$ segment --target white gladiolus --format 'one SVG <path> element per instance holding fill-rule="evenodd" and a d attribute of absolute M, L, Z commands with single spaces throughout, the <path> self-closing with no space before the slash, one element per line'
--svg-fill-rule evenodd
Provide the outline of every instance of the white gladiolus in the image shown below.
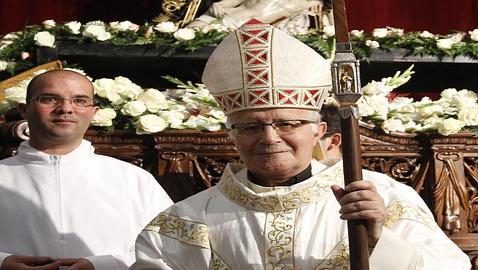
<path fill-rule="evenodd" d="M 471 39 L 474 41 L 478 41 L 478 29 L 473 29 L 475 30 L 471 31 L 468 32 L 470 36 L 470 40 Z"/>
<path fill-rule="evenodd" d="M 381 82 L 373 81 L 362 87 L 362 91 L 364 95 L 372 96 L 373 95 L 387 94 L 391 92 L 394 89 Z"/>
<path fill-rule="evenodd" d="M 126 103 L 122 109 L 121 112 L 126 115 L 133 116 L 133 117 L 142 115 L 147 109 L 146 105 L 141 101 L 134 100 L 136 101 L 131 101 Z"/>
<path fill-rule="evenodd" d="M 448 118 L 446 119 L 445 119 L 439 123 L 437 129 L 440 134 L 447 136 L 452 134 L 457 133 L 464 127 L 464 122 L 461 121 L 457 119 L 452 118 Z"/>
<path fill-rule="evenodd" d="M 113 125 L 112 119 L 113 120 L 117 116 L 116 112 L 111 108 L 104 108 L 98 110 L 91 122 L 92 125 L 97 126 L 108 127 Z"/>
<path fill-rule="evenodd" d="M 50 29 L 56 26 L 56 22 L 55 21 L 50 19 L 51 20 L 46 20 L 42 22 L 43 25 L 46 29 Z"/>
<path fill-rule="evenodd" d="M 388 36 L 388 29 L 386 28 L 374 28 L 372 32 L 372 36 L 376 38 L 383 38 L 387 36 Z"/>
<path fill-rule="evenodd" d="M 390 118 L 390 119 L 385 120 L 382 124 L 382 129 L 386 132 L 388 133 L 392 131 L 396 131 L 405 132 L 405 127 L 401 119 Z"/>
<path fill-rule="evenodd" d="M 371 47 L 369 48 L 375 49 L 380 47 L 380 45 L 378 41 L 368 40 L 366 40 L 365 44 L 367 45 L 365 46 Z"/>
<path fill-rule="evenodd" d="M 80 33 L 80 29 L 82 24 L 79 22 L 75 21 L 71 21 L 67 23 L 65 23 L 65 25 L 69 30 L 71 33 L 76 35 Z"/>
<path fill-rule="evenodd" d="M 191 40 L 195 38 L 195 30 L 193 29 L 187 28 L 183 28 L 178 30 L 174 33 L 174 37 L 178 40 L 181 41 L 186 41 Z"/>
<path fill-rule="evenodd" d="M 54 47 L 55 40 L 55 36 L 54 36 L 50 33 L 47 31 L 43 31 L 36 33 L 34 36 L 34 40 L 36 45 L 46 47 Z"/>
<path fill-rule="evenodd" d="M 161 131 L 167 128 L 167 124 L 165 120 L 157 115 L 152 114 L 149 114 L 141 116 L 136 124 L 136 133 L 139 134 L 145 134 L 156 133 Z"/>
<path fill-rule="evenodd" d="M 478 126 L 478 103 L 476 106 L 465 109 L 467 110 L 462 110 L 458 112 L 458 118 L 461 122 L 462 120 L 466 126 Z"/>
<path fill-rule="evenodd" d="M 166 22 L 162 22 L 157 24 L 154 28 L 154 30 L 155 30 L 162 33 L 172 33 L 176 32 L 178 28 L 177 27 L 173 22 L 168 21 Z"/>

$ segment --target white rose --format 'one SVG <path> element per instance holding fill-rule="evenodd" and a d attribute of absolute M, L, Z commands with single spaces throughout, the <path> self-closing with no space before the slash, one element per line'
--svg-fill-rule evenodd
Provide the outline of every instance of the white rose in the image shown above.
<path fill-rule="evenodd" d="M 158 116 L 159 115 L 147 114 L 149 115 L 144 115 L 140 117 L 136 124 L 136 133 L 139 134 L 147 134 L 159 132 L 167 128 L 167 124 L 165 120 Z"/>
<path fill-rule="evenodd" d="M 97 126 L 101 126 L 106 127 L 111 126 L 113 125 L 112 120 L 113 119 L 117 116 L 116 112 L 111 108 L 104 108 L 98 110 L 91 122 L 92 125 Z"/>
<path fill-rule="evenodd" d="M 166 98 L 166 96 L 160 91 L 156 89 L 148 89 L 142 93 L 138 96 L 137 100 L 142 101 L 146 106 L 149 112 L 155 113 L 159 111 L 160 110 L 168 108 L 168 104 Z"/>
<path fill-rule="evenodd" d="M 441 115 L 444 110 L 444 109 L 441 105 L 437 104 L 432 104 L 430 105 L 425 106 L 418 108 L 417 109 L 417 117 L 421 118 L 422 119 L 437 115 Z"/>
<path fill-rule="evenodd" d="M 457 119 L 451 118 L 446 118 L 448 119 L 444 119 L 438 126 L 437 129 L 438 133 L 439 133 L 446 136 L 457 133 L 464 127 L 464 122 L 461 121 Z"/>
<path fill-rule="evenodd" d="M 423 38 L 433 38 L 434 36 L 434 34 L 433 34 L 428 31 L 422 31 L 419 36 Z"/>
<path fill-rule="evenodd" d="M 121 76 L 118 76 L 114 78 L 115 84 L 115 89 L 117 93 L 124 97 L 127 97 L 131 99 L 136 99 L 143 91 L 143 89 L 138 85 L 134 83 L 129 79 L 125 77 Z"/>
<path fill-rule="evenodd" d="M 39 46 L 50 47 L 54 47 L 55 40 L 55 36 L 54 36 L 50 33 L 47 31 L 42 31 L 35 34 L 34 37 L 35 44 Z"/>
<path fill-rule="evenodd" d="M 359 37 L 357 38 L 363 37 L 364 30 L 353 30 L 352 29 L 351 34 L 353 37 Z"/>
<path fill-rule="evenodd" d="M 403 36 L 404 32 L 404 30 L 399 28 L 390 28 L 388 32 L 388 35 L 395 36 L 399 36 L 399 37 Z"/>
<path fill-rule="evenodd" d="M 186 41 L 191 40 L 195 38 L 195 31 L 196 30 L 187 28 L 183 28 L 178 30 L 174 33 L 174 36 L 177 40 L 182 41 Z"/>
<path fill-rule="evenodd" d="M 333 25 L 328 25 L 330 26 L 325 26 L 323 30 L 325 35 L 328 37 L 334 36 L 335 34 L 335 29 Z"/>
<path fill-rule="evenodd" d="M 366 46 L 371 47 L 369 48 L 375 49 L 380 47 L 380 45 L 378 41 L 366 40 Z"/>
<path fill-rule="evenodd" d="M 83 32 L 83 36 L 88 37 L 94 38 L 100 41 L 104 41 L 109 40 L 112 36 L 109 32 L 108 33 L 103 25 L 90 24 L 86 26 Z"/>
<path fill-rule="evenodd" d="M 166 22 L 162 22 L 157 24 L 154 28 L 154 30 L 155 30 L 162 33 L 173 33 L 177 31 L 177 26 L 172 22 L 168 21 Z"/>
<path fill-rule="evenodd" d="M 473 31 L 469 31 L 470 38 L 474 41 L 478 41 L 478 29 L 474 29 Z"/>
<path fill-rule="evenodd" d="M 72 22 L 65 23 L 65 25 L 73 35 L 74 33 L 75 35 L 80 33 L 80 29 L 82 24 L 80 22 L 74 21 L 70 21 Z"/>
<path fill-rule="evenodd" d="M 125 21 L 119 22 L 115 21 L 117 22 L 110 22 L 110 26 L 115 29 L 119 31 L 126 31 L 128 30 L 136 32 L 138 29 L 139 31 L 139 25 L 133 23 L 129 21 Z"/>
<path fill-rule="evenodd" d="M 4 90 L 5 99 L 10 102 L 14 105 L 21 103 L 26 103 L 26 93 L 27 91 L 26 87 L 14 86 Z"/>
<path fill-rule="evenodd" d="M 187 115 L 184 113 L 186 112 L 174 111 L 162 111 L 157 114 L 162 118 L 168 123 L 171 128 L 181 129 L 185 127 L 182 126 L 183 121 L 186 117 Z"/>
<path fill-rule="evenodd" d="M 382 129 L 386 132 L 388 133 L 392 131 L 396 131 L 405 132 L 405 127 L 403 124 L 402 120 L 393 118 L 385 120 L 382 124 Z"/>
<path fill-rule="evenodd" d="M 377 28 L 373 29 L 372 33 L 373 37 L 378 38 L 383 38 L 387 36 L 388 36 L 388 29 L 386 28 Z"/>
<path fill-rule="evenodd" d="M 105 78 L 101 78 L 93 82 L 94 89 L 96 94 L 101 97 L 105 98 L 112 102 L 114 104 L 118 104 L 123 102 L 123 100 L 120 95 L 116 92 L 115 87 L 115 81 L 111 79 Z"/>
<path fill-rule="evenodd" d="M 125 104 L 121 111 L 123 114 L 135 117 L 135 116 L 139 116 L 144 113 L 147 109 L 146 105 L 141 101 L 130 101 Z"/>
<path fill-rule="evenodd" d="M 0 71 L 2 71 L 6 70 L 7 66 L 8 66 L 8 62 L 0 60 Z"/>
<path fill-rule="evenodd" d="M 50 29 L 56 26 L 56 22 L 55 21 L 50 19 L 51 20 L 46 20 L 42 22 L 43 25 L 46 29 Z"/>
<path fill-rule="evenodd" d="M 453 40 L 449 38 L 445 38 L 447 39 L 438 39 L 436 42 L 438 48 L 443 49 L 451 49 L 452 47 L 456 42 Z"/>

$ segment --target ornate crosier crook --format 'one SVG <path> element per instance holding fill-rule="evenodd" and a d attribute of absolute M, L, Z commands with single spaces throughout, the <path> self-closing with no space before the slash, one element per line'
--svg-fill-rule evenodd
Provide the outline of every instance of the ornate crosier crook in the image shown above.
<path fill-rule="evenodd" d="M 361 96 L 361 91 L 359 71 L 359 62 L 354 56 L 349 38 L 347 21 L 344 0 L 333 0 L 333 9 L 336 44 L 336 50 L 335 57 L 331 67 L 333 86 L 335 97 L 340 104 L 339 111 L 341 120 L 342 146 L 343 157 L 344 179 L 345 185 L 362 180 L 360 137 L 358 121 L 359 114 L 356 103 Z M 365 220 L 349 220 L 348 225 L 350 264 L 351 270 L 369 270 L 368 240 Z"/>

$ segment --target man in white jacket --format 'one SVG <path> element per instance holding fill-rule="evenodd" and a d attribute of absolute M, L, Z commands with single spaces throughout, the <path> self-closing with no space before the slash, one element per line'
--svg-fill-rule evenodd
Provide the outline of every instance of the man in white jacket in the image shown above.
<path fill-rule="evenodd" d="M 438 227 L 426 205 L 412 189 L 382 174 L 364 171 L 364 181 L 358 181 L 344 187 L 342 162 L 327 165 L 312 159 L 313 148 L 327 129 L 318 112 L 331 85 L 330 64 L 309 47 L 273 27 L 252 19 L 226 38 L 211 55 L 203 73 L 203 81 L 221 106 L 228 118 L 228 131 L 244 164 L 228 164 L 219 183 L 211 188 L 177 203 L 156 217 L 140 235 L 136 243 L 137 269 L 231 269 L 235 270 L 258 269 L 349 269 L 349 257 L 347 220 L 364 219 L 367 225 L 371 269 L 454 269 L 466 270 L 470 268 L 469 259 Z"/>
<path fill-rule="evenodd" d="M 108 269 L 127 269 L 135 262 L 134 245 L 135 239 L 144 226 L 159 212 L 173 203 L 151 174 L 136 166 L 113 158 L 95 154 L 91 143 L 82 139 L 91 120 L 98 109 L 93 100 L 93 86 L 89 79 L 77 72 L 64 70 L 57 70 L 44 73 L 34 78 L 28 86 L 26 104 L 21 104 L 20 111 L 29 123 L 30 139 L 19 146 L 18 155 L 0 161 L 0 270 L 33 269 L 56 269 L 63 266 L 69 269 L 95 270 Z"/>

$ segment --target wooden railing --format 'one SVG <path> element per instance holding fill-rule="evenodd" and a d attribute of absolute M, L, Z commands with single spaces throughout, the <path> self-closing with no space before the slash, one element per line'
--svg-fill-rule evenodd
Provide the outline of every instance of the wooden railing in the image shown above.
<path fill-rule="evenodd" d="M 478 137 L 470 133 L 462 133 L 446 137 L 433 135 L 428 136 L 404 133 L 385 134 L 371 126 L 360 123 L 363 168 L 384 173 L 403 183 L 412 186 L 423 198 L 434 214 L 437 222 L 444 232 L 468 254 L 474 263 L 478 252 Z M 150 135 L 138 135 L 128 131 L 117 131 L 106 133 L 89 130 L 84 138 L 93 143 L 97 153 L 112 156 L 134 164 L 151 172 L 175 202 L 181 200 L 213 185 L 219 180 L 225 166 L 229 162 L 239 161 L 239 158 L 225 131 L 213 132 L 204 132 L 188 130 L 170 130 Z M 26 135 L 24 131 L 25 124 L 21 122 L 11 122 L 3 125 L 0 149 L 0 159 L 15 154 L 18 145 Z"/>

